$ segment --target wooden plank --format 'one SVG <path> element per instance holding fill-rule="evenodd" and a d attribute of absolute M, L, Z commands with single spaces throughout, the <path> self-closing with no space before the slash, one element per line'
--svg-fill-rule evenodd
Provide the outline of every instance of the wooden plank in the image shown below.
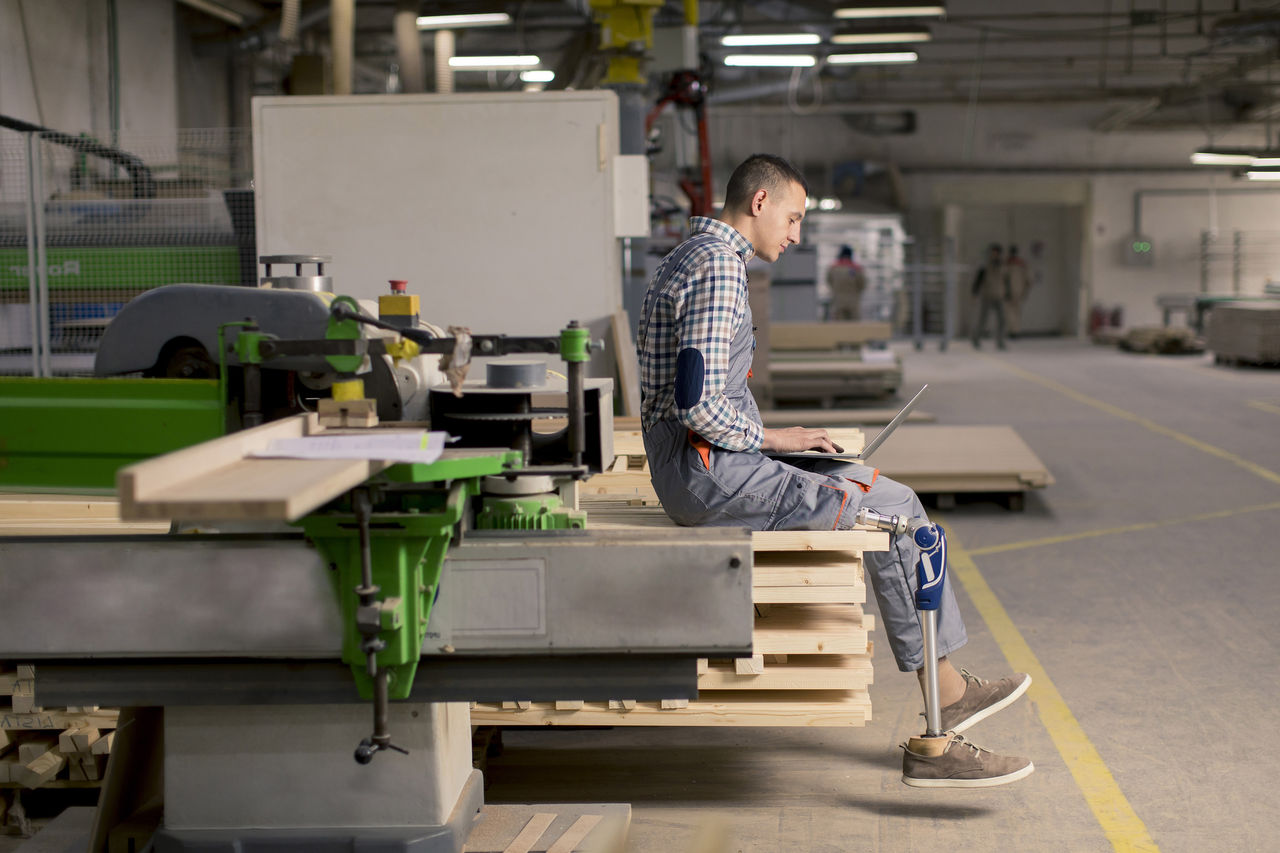
<path fill-rule="evenodd" d="M 866 586 L 860 583 L 855 585 L 837 586 L 783 587 L 754 586 L 752 595 L 754 603 L 763 604 L 839 604 L 843 603 L 858 604 L 866 602 Z"/>
<path fill-rule="evenodd" d="M 704 726 L 843 727 L 861 726 L 871 719 L 871 703 L 865 691 L 739 691 L 716 694 L 711 698 L 690 702 L 688 708 L 681 710 L 661 710 L 656 702 L 640 702 L 632 711 L 620 712 L 608 710 L 607 703 L 588 702 L 581 711 L 555 712 L 548 703 L 537 703 L 527 711 L 515 714 L 503 712 L 492 703 L 479 703 L 472 711 L 472 725 L 665 726 Z"/>
<path fill-rule="evenodd" d="M 902 367 L 894 363 L 869 363 L 851 359 L 843 360 L 808 359 L 789 361 L 775 361 L 772 366 L 772 372 L 775 385 L 794 378 L 820 378 L 836 380 L 860 380 L 879 377 L 889 374 L 901 375 Z"/>
<path fill-rule="evenodd" d="M 91 745 L 91 752 L 95 755 L 106 755 L 110 754 L 116 734 L 114 730 L 102 736 Z"/>
<path fill-rule="evenodd" d="M 714 700 L 718 694 L 705 693 L 702 691 L 742 690 L 865 690 L 873 679 L 873 664 L 868 655 L 805 655 L 787 658 L 785 663 L 766 662 L 760 673 L 747 675 L 736 672 L 731 664 L 713 661 L 706 673 L 698 677 L 699 700 Z"/>
<path fill-rule="evenodd" d="M 818 409 L 798 408 L 790 409 L 785 408 L 761 411 L 764 426 L 772 428 L 798 426 L 829 428 L 835 426 L 858 425 L 885 425 L 899 412 L 898 408 L 840 408 Z M 913 408 L 906 418 L 906 423 L 926 423 L 936 421 L 936 416 Z"/>
<path fill-rule="evenodd" d="M 47 710 L 39 712 L 26 714 L 16 713 L 0 713 L 0 729 L 15 731 L 55 729 L 60 730 L 80 726 L 87 726 L 101 728 L 115 728 L 118 720 L 118 711 L 110 710 L 100 710 L 95 712 L 71 713 L 61 710 Z"/>
<path fill-rule="evenodd" d="M 757 587 L 772 586 L 841 586 L 861 582 L 863 578 L 863 568 L 860 554 L 856 552 L 829 551 L 825 552 L 802 552 L 761 552 L 754 555 L 753 585 Z"/>
<path fill-rule="evenodd" d="M 17 714 L 25 714 L 34 712 L 37 708 L 35 704 L 34 683 L 33 679 L 20 678 L 15 683 L 12 694 L 12 711 Z"/>
<path fill-rule="evenodd" d="M 753 531 L 753 551 L 887 551 L 889 547 L 889 534 L 880 531 L 859 528 L 845 531 Z M 595 529 L 641 529 L 678 527 L 665 514 L 660 506 L 620 506 L 608 501 L 597 503 L 585 496 L 581 506 L 588 511 L 589 526 Z"/>
<path fill-rule="evenodd" d="M 904 425 L 876 452 L 875 463 L 882 472 L 920 492 L 958 492 L 1022 490 L 1045 487 L 1053 483 L 1053 477 L 1039 458 L 1011 426 L 984 426 Z"/>
<path fill-rule="evenodd" d="M 299 437 L 323 432 L 312 413 L 276 421 L 126 467 L 117 476 L 121 518 L 128 520 L 171 518 L 190 520 L 256 519 L 293 520 L 390 466 L 385 461 L 253 458 L 249 455 L 277 438 Z"/>
<path fill-rule="evenodd" d="M 66 764 L 66 758 L 55 750 L 51 750 L 24 764 L 11 765 L 10 770 L 11 780 L 27 788 L 37 788 L 54 779 L 58 773 Z"/>
<path fill-rule="evenodd" d="M 763 654 L 755 654 L 748 658 L 738 658 L 733 661 L 733 672 L 741 676 L 751 676 L 758 675 L 764 672 L 765 667 Z"/>
<path fill-rule="evenodd" d="M 637 354 L 626 311 L 618 310 L 610 317 L 610 326 L 613 339 L 613 353 L 618 366 L 619 380 L 619 395 L 623 416 L 638 416 L 640 412 L 640 376 Z"/>
<path fill-rule="evenodd" d="M 766 615 L 756 617 L 753 633 L 753 651 L 758 654 L 863 654 L 867 653 L 868 633 L 874 626 L 873 617 L 856 605 L 778 605 L 771 608 Z"/>
<path fill-rule="evenodd" d="M 856 346 L 866 343 L 890 340 L 892 336 L 891 323 L 875 321 L 843 321 L 839 322 L 816 322 L 806 323 L 792 322 L 772 324 L 770 350 L 832 349 L 844 345 Z"/>

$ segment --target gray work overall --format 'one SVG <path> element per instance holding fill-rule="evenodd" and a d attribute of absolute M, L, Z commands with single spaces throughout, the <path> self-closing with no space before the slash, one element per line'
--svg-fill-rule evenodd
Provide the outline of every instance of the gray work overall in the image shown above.
<path fill-rule="evenodd" d="M 828 530 L 853 528 L 856 511 L 863 505 L 885 513 L 924 518 L 925 512 L 915 492 L 864 465 L 827 459 L 802 460 L 803 467 L 775 460 L 758 452 L 729 451 L 703 441 L 677 420 L 662 420 L 643 433 L 653 486 L 667 514 L 678 524 L 689 526 L 741 526 L 756 530 Z M 865 570 L 877 599 L 889 644 L 900 669 L 906 673 L 923 667 L 923 641 L 913 597 L 918 550 L 909 536 L 895 536 L 888 551 L 863 553 Z M 746 383 L 755 347 L 752 319 L 749 307 L 731 345 L 724 396 L 744 415 L 760 423 L 759 409 Z M 966 643 L 967 635 L 949 582 L 938 615 L 938 653 L 945 656 Z"/>

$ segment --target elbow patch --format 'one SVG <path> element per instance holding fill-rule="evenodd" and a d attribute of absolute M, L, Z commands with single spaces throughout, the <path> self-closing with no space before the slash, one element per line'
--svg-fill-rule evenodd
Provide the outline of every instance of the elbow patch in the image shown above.
<path fill-rule="evenodd" d="M 675 387 L 675 400 L 678 407 L 684 409 L 692 408 L 698 403 L 702 395 L 705 373 L 703 356 L 698 349 L 690 347 L 680 351 L 677 357 Z"/>

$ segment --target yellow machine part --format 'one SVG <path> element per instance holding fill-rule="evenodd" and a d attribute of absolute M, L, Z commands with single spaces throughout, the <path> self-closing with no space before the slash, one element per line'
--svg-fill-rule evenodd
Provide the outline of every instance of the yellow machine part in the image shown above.
<path fill-rule="evenodd" d="M 645 84 L 645 79 L 641 69 L 641 58 L 633 53 L 626 53 L 633 45 L 640 44 L 646 50 L 652 47 L 653 25 L 653 16 L 664 4 L 664 0 L 589 0 L 594 16 L 601 29 L 600 49 L 607 52 L 618 52 L 610 60 L 608 73 L 603 81 L 604 85 L 623 84 Z"/>
<path fill-rule="evenodd" d="M 341 401 L 356 400 L 365 398 L 364 385 L 361 379 L 342 381 L 334 382 L 332 386 L 332 398 L 337 401 Z"/>

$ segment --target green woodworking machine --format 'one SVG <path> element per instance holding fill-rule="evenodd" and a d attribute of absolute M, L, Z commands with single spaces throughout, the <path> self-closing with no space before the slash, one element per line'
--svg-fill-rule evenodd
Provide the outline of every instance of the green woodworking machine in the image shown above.
<path fill-rule="evenodd" d="M 0 379 L 0 488 L 12 491 L 118 492 L 124 519 L 172 519 L 169 534 L 0 538 L 0 659 L 36 664 L 36 704 L 163 708 L 164 821 L 154 841 L 157 851 L 403 850 L 424 853 L 460 850 L 483 802 L 479 773 L 472 770 L 467 702 L 695 698 L 697 658 L 751 654 L 751 535 L 738 529 L 595 530 L 577 502 L 577 483 L 612 462 L 612 382 L 584 376 L 593 347 L 585 328 L 570 322 L 557 336 L 512 337 L 430 326 L 400 282 L 375 305 L 333 295 L 320 258 L 269 258 L 264 288 L 177 284 L 144 293 L 124 308 L 104 333 L 93 379 Z M 278 439 L 384 435 L 429 427 L 450 437 L 441 455 L 430 461 L 367 458 L 301 459 L 264 456 Z M 475 356 L 489 356 L 483 379 L 467 377 Z M 108 786 L 138 787 L 122 770 L 109 772 Z M 550 381 L 546 357 L 557 357 L 564 380 Z M 295 276 L 271 276 L 272 264 L 292 265 Z"/>

